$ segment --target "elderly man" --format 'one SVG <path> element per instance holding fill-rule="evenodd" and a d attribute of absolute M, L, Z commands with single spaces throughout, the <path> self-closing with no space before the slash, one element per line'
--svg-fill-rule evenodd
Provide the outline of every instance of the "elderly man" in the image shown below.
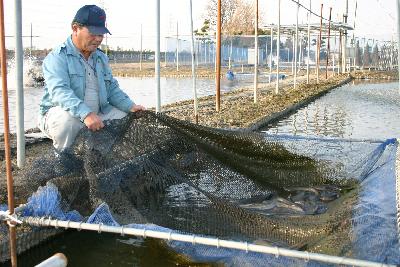
<path fill-rule="evenodd" d="M 107 56 L 98 48 L 102 41 L 104 34 L 110 34 L 109 30 L 105 27 L 106 17 L 104 10 L 95 5 L 86 5 L 78 10 L 72 22 L 72 35 L 62 44 L 54 49 L 45 59 L 43 63 L 43 70 L 45 82 L 45 92 L 40 105 L 39 127 L 47 136 L 53 140 L 53 144 L 58 152 L 65 152 L 72 145 L 80 129 L 86 126 L 90 130 L 97 131 L 104 127 L 103 121 L 123 118 L 129 112 L 134 112 L 145 109 L 140 105 L 136 105 L 119 87 L 118 83 L 112 76 Z"/>

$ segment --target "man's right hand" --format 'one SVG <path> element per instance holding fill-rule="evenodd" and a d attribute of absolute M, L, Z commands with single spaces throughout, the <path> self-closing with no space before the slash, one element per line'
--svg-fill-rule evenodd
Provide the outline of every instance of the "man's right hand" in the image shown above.
<path fill-rule="evenodd" d="M 104 124 L 100 117 L 96 114 L 92 112 L 88 114 L 84 120 L 84 123 L 87 127 L 88 128 L 93 131 L 97 131 L 104 127 Z"/>

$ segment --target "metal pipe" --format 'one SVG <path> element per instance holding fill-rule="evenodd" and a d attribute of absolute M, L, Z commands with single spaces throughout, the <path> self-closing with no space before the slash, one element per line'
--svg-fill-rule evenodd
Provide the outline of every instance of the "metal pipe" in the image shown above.
<path fill-rule="evenodd" d="M 279 92 L 279 70 L 280 52 L 280 22 L 281 24 L 280 16 L 281 16 L 280 12 L 281 4 L 281 0 L 278 0 L 278 21 L 277 38 L 277 60 L 276 83 L 275 94 L 278 94 Z"/>
<path fill-rule="evenodd" d="M 178 20 L 176 23 L 176 70 L 179 71 L 179 39 L 178 24 Z"/>
<path fill-rule="evenodd" d="M 156 41 L 155 62 L 155 66 L 156 86 L 156 112 L 159 113 L 161 112 L 161 100 L 160 79 L 160 0 L 156 0 Z"/>
<path fill-rule="evenodd" d="M 308 34 L 307 32 L 308 38 L 308 45 L 307 58 L 308 56 L 307 63 L 307 84 L 311 83 L 310 82 L 310 58 L 311 40 L 311 32 L 310 28 L 311 14 L 311 0 L 309 2 L 310 9 L 309 7 L 308 20 Z"/>
<path fill-rule="evenodd" d="M 220 110 L 220 82 L 221 62 L 220 64 L 221 56 L 221 0 L 218 0 L 217 3 L 217 36 L 216 59 L 216 78 L 215 76 L 216 82 L 216 111 L 219 112 Z"/>
<path fill-rule="evenodd" d="M 25 162 L 25 142 L 24 119 L 24 109 L 23 70 L 23 61 L 24 53 L 22 43 L 22 7 L 21 0 L 15 0 L 15 50 L 16 72 L 16 104 L 16 123 L 17 145 L 17 165 L 20 169 L 24 166 Z"/>
<path fill-rule="evenodd" d="M 2 90 L 3 105 L 4 123 L 4 144 L 6 167 L 7 186 L 8 200 L 8 205 L 10 214 L 14 214 L 14 193 L 11 160 L 10 138 L 9 117 L 8 99 L 7 78 L 7 61 L 5 43 L 4 15 L 4 7 L 3 0 L 0 0 L 0 60 L 1 68 Z M 16 234 L 15 225 L 9 223 L 10 252 L 11 262 L 11 266 L 16 267 L 17 266 L 16 241 Z"/>
<path fill-rule="evenodd" d="M 33 40 L 33 30 L 32 23 L 30 23 L 30 58 L 32 58 Z"/>
<path fill-rule="evenodd" d="M 140 70 L 142 70 L 142 61 L 143 53 L 142 55 L 143 51 L 142 48 L 143 40 L 142 42 L 143 38 L 142 29 L 142 23 L 140 26 Z"/>
<path fill-rule="evenodd" d="M 330 7 L 329 19 L 328 24 L 328 35 L 327 50 L 326 67 L 326 71 L 325 76 L 326 80 L 328 77 L 328 70 L 329 64 L 330 48 L 330 33 L 331 19 L 332 7 Z"/>
<path fill-rule="evenodd" d="M 344 40 L 342 44 L 343 45 L 342 54 L 342 62 L 343 72 L 344 74 L 347 70 L 346 66 L 347 64 L 346 45 L 347 47 L 347 30 L 344 30 Z M 347 25 L 348 13 L 348 0 L 346 0 L 346 12 L 347 13 L 343 14 L 343 21 L 345 25 Z"/>
<path fill-rule="evenodd" d="M 254 63 L 254 103 L 257 103 L 257 98 L 258 80 L 258 0 L 255 0 L 255 44 Z"/>
<path fill-rule="evenodd" d="M 66 267 L 68 262 L 67 258 L 66 257 L 63 253 L 57 253 L 34 267 Z"/>
<path fill-rule="evenodd" d="M 270 49 L 271 47 L 270 56 L 270 68 L 269 79 L 269 83 L 271 83 L 272 69 L 272 65 L 273 49 L 273 27 L 271 27 L 270 31 L 271 37 L 270 44 L 271 42 Z"/>
<path fill-rule="evenodd" d="M 299 0 L 297 0 L 297 5 L 296 22 L 295 39 L 295 44 L 294 63 L 294 80 L 293 78 L 294 85 L 294 89 L 296 89 L 297 85 L 297 72 L 298 56 L 297 58 L 298 50 L 298 43 L 299 39 L 298 32 L 298 26 L 299 8 Z"/>
<path fill-rule="evenodd" d="M 195 59 L 194 34 L 193 27 L 193 15 L 192 4 L 192 0 L 189 1 L 190 7 L 190 15 L 191 43 L 192 63 L 192 84 L 193 88 L 194 108 L 194 113 L 196 125 L 198 122 L 198 102 L 197 98 L 196 79 Z"/>
<path fill-rule="evenodd" d="M 248 242 L 241 242 L 201 236 L 181 234 L 172 230 L 164 232 L 145 228 L 122 227 L 118 226 L 109 226 L 101 224 L 92 224 L 80 222 L 63 221 L 40 218 L 27 217 L 22 219 L 24 223 L 31 225 L 37 226 L 60 227 L 68 229 L 72 229 L 96 231 L 99 233 L 103 232 L 135 236 L 146 238 L 150 237 L 160 239 L 171 241 L 178 241 L 192 244 L 213 246 L 219 248 L 221 247 L 256 252 L 274 255 L 277 257 L 282 256 L 306 260 L 312 260 L 334 264 L 358 266 L 382 266 L 395 267 L 395 265 L 390 265 L 368 261 L 328 255 L 303 251 L 292 250 L 284 248 L 262 245 L 249 244 Z"/>
<path fill-rule="evenodd" d="M 397 0 L 397 29 L 398 45 L 397 43 L 398 49 L 398 64 L 399 80 L 399 94 L 400 92 L 400 0 Z"/>
<path fill-rule="evenodd" d="M 320 52 L 322 40 L 322 24 L 323 8 L 323 4 L 321 4 L 321 8 L 320 23 L 319 39 L 318 43 L 317 62 L 317 83 L 319 83 L 319 79 L 320 63 Z"/>

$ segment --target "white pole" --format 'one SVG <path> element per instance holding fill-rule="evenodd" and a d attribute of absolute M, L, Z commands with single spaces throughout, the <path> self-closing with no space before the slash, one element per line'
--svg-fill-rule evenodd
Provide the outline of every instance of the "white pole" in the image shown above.
<path fill-rule="evenodd" d="M 280 52 L 280 16 L 280 12 L 281 0 L 278 0 L 278 21 L 277 38 L 277 60 L 276 83 L 275 94 L 278 94 L 279 92 L 279 70 Z"/>
<path fill-rule="evenodd" d="M 156 112 L 159 113 L 161 112 L 161 100 L 160 79 L 160 0 L 156 0 L 156 37 L 156 42 L 155 61 L 155 65 L 156 85 L 156 98 L 157 96 L 156 103 Z"/>
<path fill-rule="evenodd" d="M 347 45 L 347 30 L 345 30 L 344 33 L 344 39 L 342 43 L 342 59 L 343 73 L 347 72 L 347 65 L 346 67 L 347 61 L 346 49 Z M 344 21 L 343 21 L 345 25 L 347 25 L 348 17 L 348 0 L 346 0 L 346 12 L 343 16 Z"/>
<path fill-rule="evenodd" d="M 176 23 L 176 70 L 179 71 L 179 39 L 178 24 L 178 20 Z"/>
<path fill-rule="evenodd" d="M 271 38 L 270 43 L 271 41 L 270 49 L 271 47 L 270 56 L 270 68 L 269 79 L 269 83 L 271 83 L 272 69 L 272 65 L 273 49 L 273 28 L 271 25 Z"/>
<path fill-rule="evenodd" d="M 299 35 L 298 32 L 298 26 L 299 8 L 299 0 L 297 0 L 297 5 L 296 22 L 295 40 L 295 53 L 294 58 L 295 56 L 294 67 L 294 89 L 296 89 L 297 85 L 297 68 L 298 56 L 297 58 L 298 50 Z"/>
<path fill-rule="evenodd" d="M 143 39 L 142 29 L 142 25 L 141 23 L 140 30 L 140 70 L 142 70 L 142 63 L 143 53 L 142 46 L 143 42 L 142 38 Z"/>
<path fill-rule="evenodd" d="M 193 90 L 194 106 L 194 110 L 195 120 L 197 124 L 198 122 L 198 106 L 197 97 L 196 82 L 196 78 L 195 59 L 195 53 L 194 40 L 193 21 L 192 1 L 193 0 L 190 0 L 190 15 L 191 43 L 192 63 L 192 82 Z"/>
<path fill-rule="evenodd" d="M 67 258 L 66 257 L 63 253 L 57 253 L 34 267 L 66 267 L 68 262 Z"/>
<path fill-rule="evenodd" d="M 311 13 L 311 0 L 309 2 L 308 25 L 308 41 L 307 62 L 307 84 L 309 84 L 310 80 L 309 78 L 310 74 L 310 57 L 311 39 L 310 27 Z"/>
<path fill-rule="evenodd" d="M 257 97 L 258 79 L 258 0 L 255 0 L 255 43 L 254 63 L 254 103 L 257 103 Z"/>
<path fill-rule="evenodd" d="M 398 38 L 398 45 L 397 43 L 398 49 L 398 64 L 399 80 L 399 94 L 400 92 L 400 0 L 397 0 L 397 26 L 398 34 L 397 32 Z"/>
<path fill-rule="evenodd" d="M 396 266 L 368 261 L 328 255 L 303 251 L 292 250 L 284 248 L 262 245 L 249 244 L 248 242 L 242 242 L 219 239 L 193 235 L 187 235 L 178 233 L 172 230 L 163 232 L 144 228 L 140 228 L 113 226 L 109 226 L 101 224 L 92 224 L 80 222 L 63 221 L 40 218 L 27 217 L 20 219 L 25 223 L 36 226 L 58 227 L 67 229 L 71 228 L 72 229 L 96 231 L 100 233 L 104 232 L 125 235 L 136 236 L 146 238 L 154 238 L 172 241 L 171 240 L 189 243 L 193 245 L 204 245 L 242 250 L 274 255 L 278 257 L 282 256 L 301 259 L 309 261 L 311 260 L 335 264 L 357 266 L 368 266 L 394 267 Z"/>
<path fill-rule="evenodd" d="M 16 123 L 17 143 L 17 163 L 18 167 L 23 168 L 25 161 L 25 148 L 24 115 L 24 109 L 23 70 L 23 58 L 22 35 L 22 7 L 21 0 L 15 0 L 15 50 L 16 72 L 16 84 L 17 88 L 16 95 L 16 115 L 17 119 Z"/>

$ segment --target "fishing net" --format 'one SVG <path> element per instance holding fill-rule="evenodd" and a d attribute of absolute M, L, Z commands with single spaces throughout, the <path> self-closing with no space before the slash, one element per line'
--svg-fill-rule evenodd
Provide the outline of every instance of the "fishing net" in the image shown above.
<path fill-rule="evenodd" d="M 275 136 L 252 132 L 217 129 L 196 125 L 161 114 L 146 111 L 129 115 L 124 119 L 107 122 L 103 130 L 96 132 L 81 130 L 72 149 L 66 153 L 43 155 L 23 170 L 24 185 L 14 193 L 20 203 L 27 203 L 19 216 L 50 217 L 62 220 L 81 221 L 111 225 L 150 225 L 159 229 L 171 229 L 180 233 L 203 235 L 258 244 L 265 244 L 333 255 L 348 256 L 382 262 L 398 263 L 399 249 L 396 225 L 396 140 L 376 141 L 359 141 Z M 23 225 L 18 227 L 18 251 L 22 252 L 43 240 L 60 232 L 60 229 L 40 228 Z M 202 260 L 212 261 L 217 259 L 237 259 L 224 250 L 212 251 L 201 246 L 193 247 L 176 242 L 168 245 L 177 251 Z M 9 258 L 7 228 L 1 227 L 0 258 L 3 262 Z M 291 259 L 282 260 L 270 256 L 269 262 L 277 265 L 293 263 Z M 236 256 L 250 257 L 250 253 L 236 252 Z M 257 264 L 258 257 L 252 263 Z"/>

